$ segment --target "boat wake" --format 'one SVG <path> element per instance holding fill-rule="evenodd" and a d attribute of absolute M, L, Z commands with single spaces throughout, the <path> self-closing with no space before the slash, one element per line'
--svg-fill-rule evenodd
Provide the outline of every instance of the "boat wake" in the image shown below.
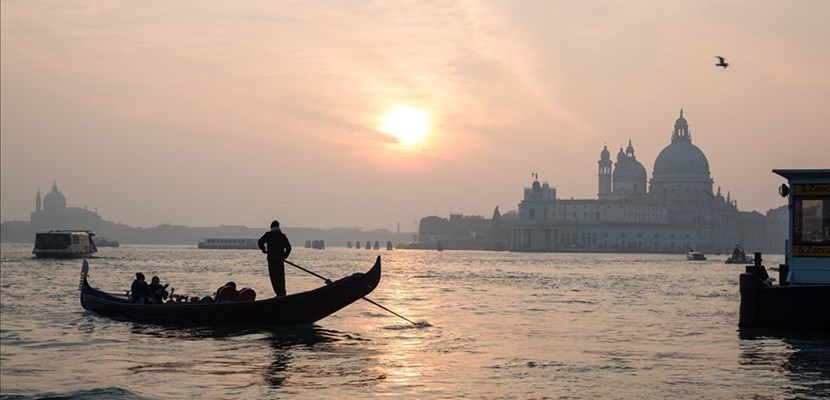
<path fill-rule="evenodd" d="M 414 329 L 430 327 L 433 326 L 425 320 L 420 320 L 412 324 L 401 324 L 386 326 L 382 329 L 393 330 L 401 330 Z"/>

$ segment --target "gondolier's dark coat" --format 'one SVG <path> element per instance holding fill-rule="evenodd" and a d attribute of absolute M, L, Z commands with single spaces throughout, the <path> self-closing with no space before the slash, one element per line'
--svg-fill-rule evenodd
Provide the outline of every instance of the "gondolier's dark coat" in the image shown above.
<path fill-rule="evenodd" d="M 273 290 L 278 297 L 286 295 L 284 265 L 284 261 L 289 255 L 291 251 L 291 246 L 286 236 L 278 227 L 273 227 L 260 238 L 258 242 L 258 246 L 262 251 L 267 253 L 269 275 Z"/>
<path fill-rule="evenodd" d="M 268 260 L 275 260 L 284 261 L 289 255 L 292 248 L 286 235 L 279 230 L 270 230 L 263 235 L 258 241 L 258 245 L 260 249 L 268 254 L 267 256 Z"/>

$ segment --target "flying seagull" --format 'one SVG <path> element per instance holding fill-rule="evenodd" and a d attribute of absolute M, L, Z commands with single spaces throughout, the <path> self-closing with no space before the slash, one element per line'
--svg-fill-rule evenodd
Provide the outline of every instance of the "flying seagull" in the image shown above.
<path fill-rule="evenodd" d="M 725 69 L 727 68 L 729 64 L 724 61 L 726 60 L 722 57 L 718 56 L 715 57 L 719 59 L 719 63 L 715 64 L 715 66 L 724 68 Z"/>

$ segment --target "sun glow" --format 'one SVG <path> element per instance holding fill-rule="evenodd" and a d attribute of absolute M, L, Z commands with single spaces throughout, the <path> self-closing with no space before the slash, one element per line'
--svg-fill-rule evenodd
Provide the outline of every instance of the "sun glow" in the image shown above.
<path fill-rule="evenodd" d="M 415 107 L 404 105 L 399 105 L 384 116 L 381 122 L 380 129 L 383 132 L 396 137 L 401 145 L 410 146 L 423 142 L 429 134 L 430 128 L 430 123 L 428 114 L 423 110 Z"/>

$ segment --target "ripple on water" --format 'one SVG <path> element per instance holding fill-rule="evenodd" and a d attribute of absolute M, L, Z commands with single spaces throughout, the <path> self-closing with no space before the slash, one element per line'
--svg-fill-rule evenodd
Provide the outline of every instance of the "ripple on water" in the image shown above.
<path fill-rule="evenodd" d="M 435 252 L 399 251 L 383 253 L 384 277 L 371 299 L 417 323 L 413 324 L 362 300 L 311 326 L 268 330 L 258 329 L 172 328 L 110 320 L 82 310 L 78 302 L 77 284 L 80 261 L 39 261 L 31 258 L 31 246 L 3 245 L 0 315 L 1 398 L 283 398 L 358 398 L 379 397 L 424 398 L 666 398 L 819 398 L 828 396 L 830 345 L 825 338 L 737 330 L 737 272 L 708 264 L 690 265 L 678 255 L 566 254 L 529 254 L 502 252 Z M 192 246 L 124 246 L 118 249 L 103 249 L 90 263 L 94 286 L 117 292 L 128 287 L 136 271 L 159 275 L 182 292 L 204 295 L 230 279 L 264 294 L 271 292 L 263 257 L 258 252 L 202 251 Z M 333 248 L 322 252 L 297 248 L 292 255 L 299 264 L 332 279 L 368 269 L 377 253 Z M 290 268 L 285 272 L 291 292 L 319 287 L 320 280 Z"/>

